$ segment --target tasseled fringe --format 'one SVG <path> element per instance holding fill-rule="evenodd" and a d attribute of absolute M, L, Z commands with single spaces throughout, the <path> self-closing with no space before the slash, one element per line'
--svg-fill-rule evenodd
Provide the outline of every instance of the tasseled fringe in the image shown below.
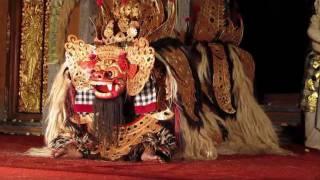
<path fill-rule="evenodd" d="M 234 82 L 233 93 L 235 98 L 235 102 L 237 107 L 236 119 L 230 119 L 226 121 L 226 126 L 228 130 L 229 134 L 228 140 L 226 144 L 220 149 L 219 153 L 223 154 L 232 152 L 239 154 L 256 154 L 260 153 L 275 154 L 281 154 L 283 155 L 288 153 L 287 151 L 279 147 L 279 144 L 277 136 L 273 128 L 271 121 L 259 105 L 254 98 L 253 93 L 253 85 L 244 73 L 242 65 L 239 58 L 239 54 L 236 47 L 229 44 L 230 58 L 233 63 L 234 68 L 233 73 L 233 78 Z M 230 152 L 225 152 L 224 150 L 228 150 Z"/>

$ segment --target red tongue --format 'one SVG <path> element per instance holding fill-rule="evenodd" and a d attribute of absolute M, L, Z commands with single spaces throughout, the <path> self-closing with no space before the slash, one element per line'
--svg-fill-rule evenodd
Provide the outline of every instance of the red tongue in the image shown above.
<path fill-rule="evenodd" d="M 109 92 L 109 91 L 107 87 L 108 86 L 95 86 L 96 90 L 100 92 L 106 93 Z"/>

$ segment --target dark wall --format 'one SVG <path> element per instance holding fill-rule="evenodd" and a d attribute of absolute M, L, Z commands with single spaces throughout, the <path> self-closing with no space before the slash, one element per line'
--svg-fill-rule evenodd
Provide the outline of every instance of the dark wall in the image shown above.
<path fill-rule="evenodd" d="M 256 87 L 258 95 L 260 96 L 266 93 L 298 93 L 301 89 L 304 70 L 304 63 L 309 44 L 308 38 L 306 32 L 313 9 L 313 0 L 239 0 L 239 7 L 244 19 L 245 29 L 244 39 L 241 46 L 250 51 L 254 56 L 256 63 Z"/>
<path fill-rule="evenodd" d="M 2 24 L 2 26 L 0 26 L 0 71 L 0 118 L 1 120 L 5 118 L 6 112 L 5 113 L 6 107 L 5 99 L 6 97 L 5 87 L 6 73 L 6 66 L 7 50 L 6 45 L 7 31 L 7 27 L 8 7 L 9 0 L 1 0 L 0 3 L 0 24 Z"/>

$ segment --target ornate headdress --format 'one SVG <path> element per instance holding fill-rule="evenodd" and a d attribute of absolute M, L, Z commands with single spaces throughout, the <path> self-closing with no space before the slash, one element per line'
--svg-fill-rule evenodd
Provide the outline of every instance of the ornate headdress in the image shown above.
<path fill-rule="evenodd" d="M 66 60 L 72 81 L 76 89 L 90 89 L 92 84 L 96 89 L 96 95 L 102 97 L 111 98 L 117 95 L 113 91 L 121 93 L 125 87 L 124 83 L 126 83 L 127 91 L 128 95 L 133 96 L 137 95 L 143 88 L 145 84 L 149 79 L 151 71 L 155 60 L 154 49 L 149 46 L 149 42 L 145 37 L 141 37 L 139 31 L 141 14 L 147 3 L 142 3 L 138 0 L 133 0 L 123 3 L 115 3 L 111 11 L 111 15 L 106 19 L 105 23 L 102 27 L 101 35 L 95 39 L 96 46 L 87 44 L 72 35 L 68 37 L 68 41 L 65 45 L 66 53 Z M 123 80 L 120 82 L 116 82 L 117 78 Z M 100 86 L 107 86 L 107 88 L 103 88 Z M 98 91 L 103 91 L 102 93 Z"/>
<path fill-rule="evenodd" d="M 136 37 L 143 37 L 147 39 L 151 42 L 173 35 L 173 29 L 175 25 L 176 15 L 175 1 L 167 0 L 108 0 L 103 7 L 102 3 L 98 3 L 100 6 L 101 12 L 100 21 L 98 21 L 97 27 L 98 33 L 101 28 L 105 26 L 105 21 L 109 22 L 110 20 L 114 20 L 118 21 L 119 29 L 124 33 L 128 35 L 135 32 L 131 28 L 139 26 L 139 31 Z"/>

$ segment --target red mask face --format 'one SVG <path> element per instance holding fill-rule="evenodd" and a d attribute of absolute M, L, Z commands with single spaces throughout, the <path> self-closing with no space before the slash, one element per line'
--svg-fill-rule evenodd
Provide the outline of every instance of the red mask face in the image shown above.
<path fill-rule="evenodd" d="M 91 84 L 95 90 L 95 95 L 97 98 L 104 99 L 111 99 L 116 97 L 123 93 L 125 89 L 126 79 L 126 73 L 121 72 L 117 66 L 112 66 L 103 70 L 97 71 L 94 70 L 91 74 L 90 78 Z"/>
<path fill-rule="evenodd" d="M 126 58 L 126 54 L 125 53 L 121 53 L 118 57 L 117 59 L 111 60 L 110 59 L 106 60 L 105 61 L 100 59 L 96 62 L 92 71 L 91 70 L 90 83 L 94 89 L 96 98 L 103 99 L 112 99 L 119 96 L 120 95 L 125 91 L 128 74 L 129 74 L 133 73 L 128 69 L 132 69 L 128 62 Z"/>

